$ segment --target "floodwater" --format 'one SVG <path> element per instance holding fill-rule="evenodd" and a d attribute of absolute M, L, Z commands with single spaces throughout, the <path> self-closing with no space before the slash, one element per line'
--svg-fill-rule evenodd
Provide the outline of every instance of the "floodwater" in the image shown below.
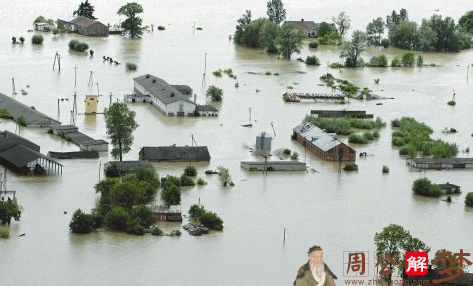
<path fill-rule="evenodd" d="M 464 206 L 465 193 L 473 190 L 471 171 L 427 171 L 425 175 L 437 183 L 451 182 L 462 186 L 463 194 L 453 197 L 453 203 L 412 195 L 411 182 L 424 174 L 407 168 L 404 160 L 390 144 L 390 126 L 382 130 L 380 139 L 369 145 L 355 147 L 358 152 L 367 152 L 369 157 L 357 160 L 360 170 L 355 173 L 337 173 L 338 165 L 322 161 L 290 139 L 291 131 L 311 109 L 344 107 L 327 103 L 285 104 L 280 97 L 289 85 L 296 91 L 313 92 L 326 90 L 318 85 L 320 76 L 326 72 L 368 87 L 378 94 L 396 99 L 384 101 L 384 105 L 353 100 L 346 108 L 366 110 L 388 122 L 396 117 L 413 116 L 435 129 L 434 136 L 458 143 L 460 150 L 473 147 L 473 77 L 466 83 L 466 65 L 472 63 L 473 50 L 452 54 L 424 54 L 425 62 L 438 64 L 436 68 L 331 70 L 326 64 L 338 60 L 338 49 L 324 46 L 314 52 L 324 65 L 310 68 L 297 61 L 285 61 L 269 57 L 261 51 L 236 47 L 227 37 L 233 33 L 236 19 L 247 9 L 252 9 L 254 16 L 264 16 L 266 1 L 143 1 L 145 24 L 165 25 L 167 31 L 147 33 L 139 40 L 130 40 L 117 36 L 95 39 L 72 35 L 54 36 L 48 33 L 42 46 L 31 46 L 30 23 L 40 14 L 53 18 L 65 17 L 75 9 L 78 1 L 0 1 L 0 92 L 11 95 L 11 78 L 15 77 L 17 91 L 29 85 L 29 95 L 15 95 L 17 99 L 69 125 L 74 87 L 74 66 L 77 65 L 78 112 L 83 112 L 90 70 L 100 89 L 99 109 L 107 108 L 110 91 L 115 101 L 133 90 L 133 77 L 146 73 L 154 74 L 173 84 L 187 84 L 193 87 L 200 103 L 204 103 L 202 83 L 205 52 L 207 56 L 206 86 L 214 84 L 224 89 L 224 102 L 216 106 L 221 110 L 219 118 L 167 118 L 148 105 L 130 103 L 139 123 L 133 147 L 125 159 L 137 159 L 140 146 L 190 145 L 192 133 L 198 144 L 208 146 L 212 157 L 210 164 L 197 164 L 199 172 L 208 182 L 207 186 L 182 190 L 182 207 L 184 211 L 198 201 L 223 218 L 225 230 L 194 238 L 185 232 L 179 238 L 144 236 L 138 237 L 104 230 L 88 235 L 72 235 L 67 228 L 74 209 L 90 210 L 97 199 L 92 186 L 98 181 L 100 164 L 111 159 L 105 154 L 98 160 L 63 160 L 64 175 L 43 178 L 23 177 L 9 174 L 8 187 L 18 191 L 18 199 L 23 208 L 21 222 L 10 225 L 11 239 L 0 241 L 0 285 L 288 285 L 293 282 L 299 266 L 306 262 L 306 249 L 315 244 L 323 246 L 326 262 L 339 278 L 337 284 L 343 285 L 343 251 L 369 251 L 373 256 L 375 232 L 392 222 L 405 227 L 435 250 L 442 248 L 472 251 L 473 211 Z M 385 15 L 392 9 L 407 8 L 412 19 L 419 21 L 440 9 L 440 13 L 458 19 L 471 5 L 470 1 L 461 0 L 452 5 L 444 1 L 313 1 L 285 1 L 289 19 L 328 20 L 343 9 L 351 16 L 353 28 L 363 28 L 371 18 Z M 248 147 L 254 144 L 257 133 L 263 131 L 272 132 L 271 121 L 276 129 L 272 149 L 291 148 L 317 172 L 301 173 L 248 173 L 240 168 L 240 160 L 253 159 Z M 46 129 L 22 128 L 21 135 L 41 145 L 42 152 L 79 150 L 76 146 L 46 134 Z M 82 131 L 97 139 L 106 139 L 103 117 L 78 115 L 75 123 Z M 96 16 L 106 23 L 116 23 L 119 19 L 115 12 L 126 1 L 95 0 Z M 236 185 L 232 188 L 221 188 L 216 177 L 205 176 L 204 170 L 220 166 L 228 167 Z M 72 38 L 84 39 L 95 52 L 94 58 L 68 51 L 67 43 Z M 155 164 L 159 175 L 180 174 L 186 164 Z M 220 68 L 232 68 L 238 77 L 239 89 L 229 77 L 215 78 L 211 72 Z M 52 71 L 55 51 L 61 54 L 61 72 Z M 10 45 L 12 35 L 27 38 L 26 45 Z M 122 63 L 119 67 L 102 62 L 102 55 L 110 56 Z M 138 72 L 126 72 L 124 64 L 130 61 L 138 64 Z M 455 127 L 459 133 L 446 136 L 440 131 L 446 127 Z M 454 88 L 457 96 L 457 107 L 447 106 Z M 15 131 L 15 124 L 2 120 L 0 128 Z M 249 107 L 252 111 L 253 128 L 239 127 L 248 122 Z M 180 224 L 159 224 L 166 231 L 180 228 Z M 390 58 L 403 52 L 395 49 L 383 50 Z M 382 165 L 390 166 L 390 175 L 381 174 Z M 381 52 L 375 48 L 368 51 L 365 58 Z M 193 32 L 194 20 L 203 30 Z M 58 115 L 57 98 L 70 98 L 60 103 Z M 300 57 L 305 58 L 308 52 L 306 45 Z M 263 75 L 267 70 L 281 76 Z M 380 85 L 373 84 L 374 78 L 380 78 Z M 284 227 L 287 241 L 283 244 Z"/>

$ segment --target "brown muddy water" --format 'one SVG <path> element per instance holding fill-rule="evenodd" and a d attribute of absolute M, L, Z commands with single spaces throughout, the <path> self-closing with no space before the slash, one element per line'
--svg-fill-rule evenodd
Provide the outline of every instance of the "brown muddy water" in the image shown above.
<path fill-rule="evenodd" d="M 324 47 L 314 51 L 324 65 L 310 68 L 295 60 L 285 61 L 269 57 L 260 51 L 236 47 L 227 37 L 233 33 L 236 19 L 247 9 L 252 9 L 255 16 L 264 16 L 266 1 L 143 1 L 145 23 L 165 26 L 167 31 L 147 33 L 139 40 L 130 40 L 117 36 L 93 39 L 74 35 L 55 36 L 44 33 L 45 40 L 42 46 L 31 46 L 31 22 L 40 14 L 53 18 L 66 17 L 80 1 L 0 1 L 0 92 L 11 95 L 11 78 L 15 77 L 17 91 L 29 85 L 29 95 L 15 95 L 16 99 L 57 119 L 57 98 L 71 98 L 74 91 L 74 66 L 77 65 L 78 112 L 84 111 L 83 101 L 91 69 L 102 93 L 121 99 L 133 89 L 133 77 L 146 73 L 154 74 L 173 84 L 189 84 L 198 95 L 198 102 L 204 103 L 202 83 L 204 55 L 207 51 L 207 86 L 214 84 L 224 89 L 224 101 L 217 106 L 221 110 L 219 118 L 167 118 L 148 105 L 130 103 L 139 123 L 133 147 L 125 159 L 137 159 L 140 146 L 177 145 L 191 144 L 191 133 L 199 145 L 208 145 L 212 158 L 210 164 L 197 164 L 199 172 L 208 182 L 208 186 L 185 189 L 182 195 L 182 207 L 184 211 L 199 200 L 209 209 L 218 213 L 224 220 L 224 231 L 196 238 L 185 233 L 179 238 L 144 236 L 138 237 L 104 230 L 88 235 L 72 235 L 67 228 L 74 209 L 90 210 L 97 199 L 92 186 L 98 181 L 99 165 L 111 159 L 105 154 L 98 160 L 64 160 L 64 175 L 43 178 L 21 177 L 9 173 L 9 188 L 17 190 L 19 203 L 24 207 L 21 222 L 10 225 L 11 239 L 0 241 L 0 284 L 7 285 L 291 285 L 300 266 L 307 261 L 306 250 L 316 243 L 324 248 L 326 262 L 339 278 L 337 284 L 343 284 L 343 251 L 374 251 L 373 234 L 392 222 L 403 225 L 435 250 L 442 248 L 472 251 L 473 211 L 464 206 L 465 193 L 473 190 L 471 171 L 427 171 L 425 175 L 437 183 L 451 182 L 460 185 L 464 192 L 448 204 L 441 200 L 414 196 L 410 188 L 413 181 L 424 174 L 408 168 L 390 143 L 390 126 L 382 130 L 380 139 L 367 146 L 354 146 L 358 152 L 367 152 L 371 156 L 357 160 L 360 170 L 356 173 L 337 173 L 337 165 L 319 160 L 315 155 L 307 153 L 307 163 L 318 172 L 300 173 L 250 173 L 240 169 L 240 160 L 253 159 L 247 147 L 253 145 L 258 131 L 273 132 L 269 123 L 274 122 L 276 136 L 273 141 L 273 149 L 288 148 L 297 151 L 304 161 L 304 150 L 299 144 L 290 140 L 291 131 L 311 109 L 341 108 L 342 106 L 325 103 L 285 104 L 280 97 L 289 85 L 296 91 L 326 91 L 317 85 L 319 76 L 327 72 L 370 88 L 377 94 L 396 98 L 383 103 L 352 101 L 346 108 L 367 110 L 386 121 L 402 116 L 413 116 L 435 129 L 434 137 L 456 142 L 461 150 L 473 146 L 473 77 L 466 83 L 466 65 L 473 62 L 473 50 L 452 54 L 424 54 L 425 62 L 438 64 L 436 68 L 331 70 L 326 64 L 338 60 L 338 48 Z M 472 7 L 470 1 L 396 1 L 304 1 L 285 1 L 289 19 L 328 20 L 343 9 L 351 16 L 353 28 L 362 28 L 373 18 L 386 15 L 392 9 L 407 8 L 412 19 L 419 21 L 440 9 L 440 13 L 456 19 Z M 76 146 L 45 134 L 46 129 L 23 128 L 20 134 L 42 146 L 42 152 L 79 150 Z M 106 139 L 103 117 L 78 115 L 76 125 L 92 137 Z M 96 16 L 106 23 L 116 23 L 119 19 L 115 12 L 125 1 L 95 0 Z M 216 177 L 204 176 L 203 171 L 220 165 L 228 167 L 236 184 L 233 188 L 220 188 Z M 68 51 L 67 43 L 72 38 L 84 39 L 95 52 L 94 58 Z M 186 164 L 154 164 L 160 175 L 181 173 Z M 239 89 L 229 77 L 216 78 L 210 73 L 220 68 L 232 68 L 238 77 Z M 68 125 L 72 104 L 71 100 L 61 103 L 60 121 Z M 62 55 L 62 73 L 51 70 L 56 50 Z M 101 62 L 104 54 L 124 63 L 119 67 Z M 12 35 L 27 38 L 25 46 L 10 44 Z M 126 72 L 124 64 L 128 61 L 138 63 L 138 72 Z M 247 122 L 251 106 L 254 128 L 239 127 Z M 15 131 L 14 123 L 2 120 L 0 128 Z M 450 135 L 441 134 L 444 127 L 454 127 L 460 132 Z M 457 105 L 453 107 L 446 105 L 455 88 Z M 180 228 L 180 224 L 159 224 L 166 231 Z M 403 52 L 395 49 L 383 50 L 390 58 Z M 98 109 L 108 107 L 108 97 L 101 97 Z M 382 52 L 374 47 L 365 54 L 365 58 Z M 381 175 L 382 165 L 390 166 L 390 175 Z M 204 30 L 192 32 L 194 22 Z M 300 57 L 305 58 L 308 52 L 306 44 Z M 284 227 L 287 231 L 285 246 L 282 241 Z M 265 76 L 266 70 L 281 76 Z M 373 84 L 373 78 L 380 78 L 380 85 Z"/>

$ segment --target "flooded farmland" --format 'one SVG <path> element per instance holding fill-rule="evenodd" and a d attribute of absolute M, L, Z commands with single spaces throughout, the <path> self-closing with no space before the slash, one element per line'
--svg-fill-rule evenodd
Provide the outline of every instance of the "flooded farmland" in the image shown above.
<path fill-rule="evenodd" d="M 98 92 L 87 87 L 91 70 L 100 87 L 99 110 L 108 107 L 110 92 L 114 102 L 133 92 L 133 78 L 148 73 L 162 78 L 172 84 L 186 84 L 192 87 L 199 103 L 205 104 L 203 81 L 205 58 L 207 52 L 206 86 L 215 84 L 224 90 L 223 102 L 215 106 L 221 111 L 218 117 L 166 117 L 148 104 L 130 103 L 139 125 L 131 151 L 124 158 L 135 161 L 142 146 L 192 145 L 191 134 L 199 145 L 209 146 L 211 162 L 194 164 L 208 185 L 182 189 L 182 212 L 199 201 L 224 219 L 224 231 L 194 238 L 185 232 L 179 237 L 135 236 L 101 229 L 89 235 L 74 235 L 67 229 L 73 212 L 78 208 L 89 211 L 99 197 L 92 188 L 99 180 L 99 167 L 113 158 L 105 153 L 98 159 L 61 160 L 65 170 L 61 176 L 37 177 L 17 176 L 9 171 L 7 187 L 17 191 L 18 202 L 23 206 L 21 221 L 12 223 L 9 240 L 0 240 L 0 280 L 2 285 L 287 285 L 293 282 L 299 267 L 307 261 L 307 249 L 314 244 L 321 245 L 325 253 L 325 261 L 339 278 L 336 284 L 343 285 L 343 251 L 374 251 L 373 235 L 391 222 L 402 225 L 435 250 L 442 249 L 473 251 L 473 209 L 464 206 L 465 193 L 473 191 L 472 170 L 419 172 L 406 166 L 406 161 L 391 144 L 391 120 L 404 116 L 412 116 L 432 127 L 434 137 L 459 144 L 460 156 L 467 157 L 461 150 L 473 147 L 473 69 L 467 84 L 467 65 L 473 64 L 473 49 L 455 53 L 424 53 L 424 61 L 438 66 L 419 68 L 393 68 L 329 69 L 328 63 L 340 60 L 338 47 L 323 46 L 311 52 L 304 43 L 302 52 L 290 61 L 269 57 L 264 51 L 237 47 L 228 37 L 234 32 L 236 20 L 248 8 L 256 16 L 265 16 L 266 2 L 205 0 L 198 3 L 186 1 L 140 1 L 144 8 L 144 24 L 165 25 L 166 31 L 145 32 L 141 40 L 131 40 L 114 35 L 104 38 L 89 38 L 73 34 L 59 35 L 45 34 L 42 46 L 31 46 L 31 24 L 38 14 L 53 18 L 66 17 L 79 4 L 74 1 L 17 1 L 13 3 L 0 0 L 0 92 L 12 96 L 11 78 L 15 78 L 16 90 L 27 89 L 28 95 L 16 94 L 13 98 L 66 124 L 70 124 L 76 66 L 78 112 L 83 114 L 85 94 Z M 368 145 L 351 145 L 359 152 L 367 152 L 367 158 L 357 158 L 358 172 L 338 172 L 338 163 L 324 162 L 290 138 L 293 130 L 312 109 L 342 109 L 365 110 L 388 122 L 379 139 Z M 388 1 L 381 5 L 376 1 L 301 1 L 285 1 L 288 19 L 328 20 L 342 10 L 352 17 L 352 30 L 364 28 L 372 18 L 383 17 L 394 9 L 407 8 L 411 19 L 418 21 L 433 14 L 436 8 L 443 15 L 458 19 L 472 4 L 467 1 L 458 1 L 453 5 L 440 1 Z M 298 92 L 327 92 L 326 87 L 319 86 L 319 77 L 327 72 L 372 90 L 376 94 L 394 99 L 380 101 L 360 101 L 352 99 L 348 105 L 318 102 L 285 104 L 281 96 L 291 85 Z M 314 172 L 270 172 L 266 175 L 241 169 L 240 161 L 254 159 L 248 147 L 254 146 L 256 136 L 263 131 L 273 134 L 271 122 L 274 126 L 273 150 L 288 148 L 299 153 Z M 450 182 L 461 186 L 463 194 L 452 197 L 453 203 L 449 204 L 439 199 L 416 196 L 411 190 L 412 181 L 425 175 L 435 183 Z M 78 150 L 78 146 L 46 133 L 47 128 L 22 128 L 19 134 L 41 146 L 41 152 Z M 87 116 L 79 114 L 74 121 L 80 130 L 94 138 L 107 140 L 103 115 Z M 97 17 L 105 23 L 118 23 L 116 12 L 125 1 L 98 0 L 94 3 Z M 230 171 L 236 186 L 230 188 L 221 187 L 216 176 L 205 176 L 203 171 L 225 165 Z M 186 163 L 153 163 L 160 176 L 181 174 Z M 69 51 L 67 44 L 73 38 L 86 41 L 95 52 L 94 56 Z M 225 76 L 216 79 L 212 71 L 231 67 L 238 78 L 239 88 L 234 88 L 235 81 Z M 294 60 L 314 52 L 321 61 L 321 67 L 311 67 Z M 13 121 L 1 120 L 0 129 L 15 132 L 16 126 Z M 52 69 L 55 52 L 61 53 L 61 72 Z M 11 45 L 10 38 L 14 35 L 26 37 L 25 45 Z M 179 223 L 159 223 L 162 230 L 182 229 Z M 111 56 L 123 64 L 118 66 L 102 62 L 102 56 Z M 382 50 L 390 58 L 405 52 L 394 48 Z M 363 57 L 368 58 L 382 52 L 377 48 L 369 48 Z M 138 71 L 125 71 L 126 61 L 138 64 Z M 252 110 L 252 128 L 240 127 L 248 122 L 248 108 Z M 454 89 L 456 94 L 456 106 L 447 106 Z M 445 127 L 458 129 L 456 134 L 441 133 Z M 390 166 L 390 174 L 381 174 L 382 165 Z M 193 31 L 194 22 L 203 29 Z M 372 80 L 377 78 L 381 80 L 377 86 Z M 284 228 L 287 239 L 283 245 Z"/>

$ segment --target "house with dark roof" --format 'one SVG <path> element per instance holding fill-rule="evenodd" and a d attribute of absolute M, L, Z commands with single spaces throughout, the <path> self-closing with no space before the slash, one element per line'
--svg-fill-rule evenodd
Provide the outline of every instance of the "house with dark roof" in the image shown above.
<path fill-rule="evenodd" d="M 459 194 L 461 193 L 461 189 L 460 186 L 447 182 L 446 184 L 437 184 L 437 185 L 441 190 L 444 194 Z"/>
<path fill-rule="evenodd" d="M 138 101 L 151 104 L 167 116 L 192 116 L 199 115 L 218 116 L 218 110 L 212 106 L 206 105 L 199 105 L 188 98 L 188 95 L 192 95 L 192 90 L 189 86 L 183 85 L 171 85 L 162 79 L 152 75 L 147 74 L 134 78 L 134 90 L 135 94 L 127 96 L 126 99 L 133 102 Z"/>
<path fill-rule="evenodd" d="M 317 37 L 320 24 L 321 23 L 316 23 L 313 21 L 307 21 L 303 19 L 299 20 L 301 21 L 287 21 L 282 25 L 289 25 L 295 30 L 300 30 L 305 32 L 308 38 L 309 37 Z M 335 32 L 335 27 L 332 23 L 333 29 Z"/>
<path fill-rule="evenodd" d="M 104 164 L 104 170 L 106 177 L 119 177 L 120 173 L 126 173 L 135 172 L 139 170 L 140 169 L 154 169 L 153 165 L 148 161 L 145 161 L 139 160 L 137 161 L 110 161 Z"/>
<path fill-rule="evenodd" d="M 335 161 L 355 161 L 356 157 L 356 151 L 338 139 L 336 134 L 328 133 L 313 124 L 309 122 L 304 122 L 293 129 L 293 138 L 303 145 L 306 149 L 311 151 L 324 160 Z"/>
<path fill-rule="evenodd" d="M 157 220 L 158 221 L 180 222 L 182 222 L 182 218 L 181 209 L 180 205 L 156 205 L 151 207 L 151 209 Z"/>
<path fill-rule="evenodd" d="M 206 161 L 210 161 L 211 157 L 209 152 L 207 146 L 177 146 L 172 146 L 150 147 L 142 147 L 139 153 L 139 160 L 147 160 L 153 162 L 191 162 Z"/>
<path fill-rule="evenodd" d="M 109 36 L 109 27 L 98 21 L 81 16 L 69 21 L 58 19 L 57 24 L 58 28 L 63 28 L 70 32 L 74 32 L 86 36 Z"/>
<path fill-rule="evenodd" d="M 469 169 L 473 168 L 473 158 L 413 158 L 407 160 L 407 164 L 415 168 L 424 169 Z"/>
<path fill-rule="evenodd" d="M 56 162 L 51 158 L 40 153 L 40 146 L 22 137 L 8 131 L 0 132 L 0 163 L 14 172 L 23 175 L 51 175 L 57 173 L 62 173 L 62 165 Z"/>

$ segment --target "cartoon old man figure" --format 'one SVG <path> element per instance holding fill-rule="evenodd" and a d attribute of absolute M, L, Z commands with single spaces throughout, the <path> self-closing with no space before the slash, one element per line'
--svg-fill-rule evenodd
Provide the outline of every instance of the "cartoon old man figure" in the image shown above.
<path fill-rule="evenodd" d="M 314 285 L 323 286 L 336 286 L 334 279 L 338 279 L 332 272 L 329 268 L 324 262 L 322 248 L 319 246 L 313 246 L 308 250 L 309 261 L 305 264 L 299 269 L 298 274 L 294 283 L 295 286 L 310 286 Z"/>

